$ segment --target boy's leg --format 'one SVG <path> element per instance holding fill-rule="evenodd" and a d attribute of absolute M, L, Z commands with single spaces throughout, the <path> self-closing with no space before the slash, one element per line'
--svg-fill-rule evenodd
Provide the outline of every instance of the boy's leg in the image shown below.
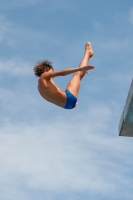
<path fill-rule="evenodd" d="M 80 71 L 78 72 L 76 72 L 74 73 L 72 78 L 68 84 L 66 89 L 70 91 L 75 97 L 78 97 L 78 93 L 80 85 L 80 80 L 84 77 L 85 73 L 86 72 Z M 79 68 L 84 66 L 88 65 L 89 59 L 93 56 L 93 52 L 91 47 L 91 43 L 87 42 L 89 43 L 86 43 L 85 48 L 85 50 L 83 58 L 79 66 Z"/>

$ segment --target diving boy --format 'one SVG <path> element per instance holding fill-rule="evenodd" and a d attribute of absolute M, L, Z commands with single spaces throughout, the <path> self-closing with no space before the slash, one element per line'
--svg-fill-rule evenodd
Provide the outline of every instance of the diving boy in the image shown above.
<path fill-rule="evenodd" d="M 92 69 L 95 67 L 93 66 L 88 64 L 89 59 L 93 56 L 93 51 L 91 47 L 91 43 L 89 42 L 87 42 L 85 46 L 85 50 L 84 55 L 80 64 L 78 68 L 74 68 L 64 69 L 60 71 L 54 71 L 53 67 L 51 62 L 47 60 L 39 61 L 35 67 L 34 66 L 34 71 L 36 76 L 39 76 L 38 85 L 38 89 L 41 96 L 46 100 L 56 105 L 66 109 L 71 109 L 75 107 L 76 105 L 77 100 L 78 96 L 78 92 L 80 87 L 80 82 L 81 80 L 87 72 L 87 71 Z M 73 73 L 73 75 L 70 81 L 67 86 L 65 91 L 64 91 L 57 86 L 54 81 L 54 77 L 61 76 L 63 76 Z"/>

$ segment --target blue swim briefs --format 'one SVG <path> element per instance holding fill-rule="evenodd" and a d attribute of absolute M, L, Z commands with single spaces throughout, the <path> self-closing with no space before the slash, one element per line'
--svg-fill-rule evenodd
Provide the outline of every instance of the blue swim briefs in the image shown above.
<path fill-rule="evenodd" d="M 64 108 L 67 109 L 73 109 L 76 105 L 77 99 L 72 93 L 67 90 L 65 91 L 67 99 L 66 102 L 66 104 Z"/>

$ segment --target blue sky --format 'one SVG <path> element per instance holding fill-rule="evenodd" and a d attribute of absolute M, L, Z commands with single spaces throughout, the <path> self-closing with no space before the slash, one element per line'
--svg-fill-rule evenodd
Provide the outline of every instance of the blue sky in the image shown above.
<path fill-rule="evenodd" d="M 126 99 L 132 78 L 133 70 L 133 2 L 130 0 L 85 0 L 81 1 L 75 0 L 19 0 L 0 0 L 0 102 L 0 200 L 79 200 L 83 199 L 102 200 L 131 200 L 133 195 L 133 162 L 132 157 L 133 151 L 132 138 L 118 137 L 118 127 L 120 118 Z M 85 76 L 81 83 L 78 101 L 78 108 L 71 110 L 66 110 L 55 106 L 47 102 L 40 97 L 37 88 L 37 79 L 34 75 L 33 68 L 37 61 L 43 59 L 48 59 L 52 61 L 55 70 L 60 70 L 64 68 L 77 67 L 82 58 L 84 51 L 84 44 L 90 40 L 94 52 L 94 56 L 89 63 L 95 65 L 95 69 Z M 72 75 L 55 78 L 55 82 L 64 90 Z"/>

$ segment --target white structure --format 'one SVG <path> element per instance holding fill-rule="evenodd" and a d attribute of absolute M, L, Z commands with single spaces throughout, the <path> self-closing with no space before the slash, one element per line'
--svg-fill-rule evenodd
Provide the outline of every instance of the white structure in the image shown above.
<path fill-rule="evenodd" d="M 133 137 L 133 79 L 129 90 L 129 92 L 127 98 L 126 103 L 124 107 L 124 110 L 123 110 L 119 125 L 119 136 L 128 136 Z"/>

